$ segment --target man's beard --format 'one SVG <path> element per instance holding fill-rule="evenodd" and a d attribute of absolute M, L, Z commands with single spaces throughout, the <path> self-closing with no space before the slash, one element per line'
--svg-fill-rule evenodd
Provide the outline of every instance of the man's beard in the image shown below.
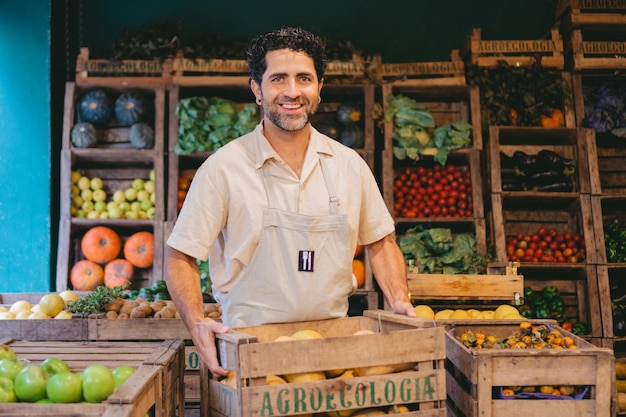
<path fill-rule="evenodd" d="M 281 107 L 277 104 L 269 104 L 263 99 L 263 110 L 267 115 L 268 119 L 278 127 L 286 131 L 293 132 L 299 131 L 305 128 L 316 111 L 318 107 L 317 103 L 310 104 L 304 103 L 306 111 L 305 113 L 297 116 L 282 115 L 280 111 L 274 110 L 277 107 Z"/>

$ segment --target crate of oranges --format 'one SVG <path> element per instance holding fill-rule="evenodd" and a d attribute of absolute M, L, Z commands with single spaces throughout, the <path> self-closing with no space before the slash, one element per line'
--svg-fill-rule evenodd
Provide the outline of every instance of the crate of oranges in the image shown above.
<path fill-rule="evenodd" d="M 612 387 L 614 360 L 613 351 L 606 348 L 598 348 L 579 337 L 559 327 L 523 321 L 517 325 L 456 325 L 446 333 L 446 356 L 449 362 L 448 373 L 448 394 L 453 408 L 465 415 L 511 416 L 511 410 L 517 410 L 525 415 L 570 415 L 603 416 L 612 415 Z"/>

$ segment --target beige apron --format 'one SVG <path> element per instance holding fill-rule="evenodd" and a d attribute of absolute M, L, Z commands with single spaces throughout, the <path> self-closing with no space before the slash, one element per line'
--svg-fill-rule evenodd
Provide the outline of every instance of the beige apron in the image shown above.
<path fill-rule="evenodd" d="M 241 277 L 226 294 L 221 297 L 223 322 L 232 328 L 272 323 L 291 322 L 345 317 L 348 309 L 348 296 L 352 290 L 352 276 L 348 238 L 347 215 L 337 214 L 339 201 L 334 192 L 324 157 L 320 155 L 320 163 L 329 197 L 329 214 L 316 216 L 303 215 L 274 208 L 272 202 L 272 182 L 267 163 L 261 168 L 268 200 L 268 208 L 264 210 L 263 228 L 258 245 L 248 267 L 243 272 Z"/>

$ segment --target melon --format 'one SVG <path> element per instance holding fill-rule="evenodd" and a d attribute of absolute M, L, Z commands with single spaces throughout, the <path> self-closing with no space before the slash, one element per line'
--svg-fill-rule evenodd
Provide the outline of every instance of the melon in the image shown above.
<path fill-rule="evenodd" d="M 103 90 L 99 89 L 95 89 L 85 93 L 79 100 L 78 111 L 81 122 L 85 122 L 92 123 L 94 126 L 99 127 L 107 125 L 112 118 L 113 114 L 111 103 L 108 94 Z"/>
<path fill-rule="evenodd" d="M 129 133 L 129 139 L 132 146 L 137 149 L 146 149 L 153 148 L 155 140 L 154 131 L 148 124 L 144 123 L 136 123 L 131 126 Z"/>
<path fill-rule="evenodd" d="M 94 125 L 90 123 L 85 122 L 81 122 L 74 125 L 71 131 L 71 140 L 74 147 L 81 148 L 89 148 L 96 147 L 98 142 L 97 131 Z"/>
<path fill-rule="evenodd" d="M 116 100 L 114 110 L 117 121 L 123 126 L 130 126 L 136 123 L 149 121 L 150 116 L 150 104 L 143 94 L 133 91 L 121 93 Z"/>

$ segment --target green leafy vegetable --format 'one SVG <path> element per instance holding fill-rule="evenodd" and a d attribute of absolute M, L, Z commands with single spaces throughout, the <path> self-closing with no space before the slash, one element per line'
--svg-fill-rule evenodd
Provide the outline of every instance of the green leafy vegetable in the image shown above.
<path fill-rule="evenodd" d="M 89 314 L 96 313 L 100 313 L 105 311 L 105 306 L 111 303 L 118 298 L 122 298 L 124 295 L 122 286 L 117 286 L 113 288 L 109 288 L 105 286 L 99 286 L 92 292 L 83 297 L 69 303 L 68 304 L 68 310 L 73 313 Z"/>

